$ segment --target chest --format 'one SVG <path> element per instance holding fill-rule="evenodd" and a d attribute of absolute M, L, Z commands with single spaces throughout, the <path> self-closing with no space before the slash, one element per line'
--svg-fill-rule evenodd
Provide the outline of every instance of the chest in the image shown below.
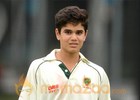
<path fill-rule="evenodd" d="M 89 66 L 85 64 L 81 63 L 77 64 L 74 69 L 70 72 L 65 66 L 60 66 L 61 62 L 60 64 L 53 64 L 55 65 L 50 64 L 50 65 L 48 64 L 43 66 L 39 68 L 38 76 L 39 78 L 38 77 L 39 82 L 37 82 L 41 85 L 52 86 L 53 88 L 57 88 L 66 86 L 66 85 L 71 87 L 75 87 L 75 86 L 83 88 L 84 87 L 91 87 L 91 86 L 100 84 L 100 76 L 98 72 L 96 70 Z"/>

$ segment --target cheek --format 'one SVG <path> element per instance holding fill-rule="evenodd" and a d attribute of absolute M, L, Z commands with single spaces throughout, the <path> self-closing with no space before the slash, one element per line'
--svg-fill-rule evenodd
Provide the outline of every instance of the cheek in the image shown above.
<path fill-rule="evenodd" d="M 63 37 L 62 36 L 62 41 L 69 41 L 71 39 L 67 36 Z"/>
<path fill-rule="evenodd" d="M 87 37 L 83 37 L 79 38 L 79 40 L 80 42 L 84 42 L 86 38 Z"/>
<path fill-rule="evenodd" d="M 67 44 L 69 40 L 65 37 L 64 39 L 62 36 L 60 40 L 61 44 Z"/>
<path fill-rule="evenodd" d="M 81 48 L 83 46 L 84 40 L 82 39 L 83 40 L 79 40 L 79 47 Z"/>
<path fill-rule="evenodd" d="M 86 40 L 86 36 L 84 36 L 83 39 L 84 42 Z"/>

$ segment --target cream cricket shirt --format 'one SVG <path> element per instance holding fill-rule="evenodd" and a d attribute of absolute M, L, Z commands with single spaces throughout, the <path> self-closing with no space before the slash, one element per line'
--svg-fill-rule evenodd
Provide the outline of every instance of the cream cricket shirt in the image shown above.
<path fill-rule="evenodd" d="M 110 100 L 110 87 L 108 78 L 104 70 L 99 66 L 89 61 L 80 53 L 80 60 L 75 66 L 72 71 L 71 73 L 62 62 L 56 59 L 55 54 L 59 49 L 55 49 L 49 54 L 45 57 L 35 60 L 32 62 L 29 68 L 24 85 L 20 94 L 19 100 Z"/>

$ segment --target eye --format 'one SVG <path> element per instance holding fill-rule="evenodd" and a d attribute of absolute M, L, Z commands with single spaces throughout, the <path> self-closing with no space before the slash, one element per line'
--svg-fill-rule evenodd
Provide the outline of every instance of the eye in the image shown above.
<path fill-rule="evenodd" d="M 68 35 L 72 34 L 72 31 L 70 30 L 65 30 L 64 33 L 66 33 Z"/>
<path fill-rule="evenodd" d="M 83 31 L 81 30 L 79 31 L 77 31 L 76 34 L 79 35 L 83 34 Z"/>

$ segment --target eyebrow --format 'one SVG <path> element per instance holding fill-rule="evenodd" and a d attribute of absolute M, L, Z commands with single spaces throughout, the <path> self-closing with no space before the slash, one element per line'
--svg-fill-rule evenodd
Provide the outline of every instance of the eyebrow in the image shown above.
<path fill-rule="evenodd" d="M 83 32 L 83 30 L 77 30 L 77 32 Z"/>
<path fill-rule="evenodd" d="M 64 31 L 73 31 L 70 29 L 64 29 Z M 83 32 L 83 30 L 76 30 L 76 33 L 78 31 L 79 32 Z"/>
<path fill-rule="evenodd" d="M 64 31 L 73 31 L 70 29 L 64 29 Z"/>

